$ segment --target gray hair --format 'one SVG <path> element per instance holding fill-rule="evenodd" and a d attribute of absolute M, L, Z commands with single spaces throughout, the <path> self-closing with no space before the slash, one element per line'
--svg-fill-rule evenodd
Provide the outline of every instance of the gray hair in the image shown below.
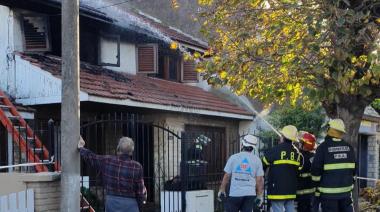
<path fill-rule="evenodd" d="M 128 154 L 126 155 L 132 156 L 132 155 L 134 151 L 134 142 L 131 138 L 127 137 L 124 137 L 120 138 L 117 148 L 117 155 Z"/>

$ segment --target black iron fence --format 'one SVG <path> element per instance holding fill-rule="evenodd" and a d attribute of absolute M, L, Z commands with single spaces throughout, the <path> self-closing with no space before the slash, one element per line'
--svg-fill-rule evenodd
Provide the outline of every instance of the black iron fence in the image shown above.
<path fill-rule="evenodd" d="M 217 193 L 224 173 L 223 169 L 229 156 L 240 151 L 240 137 L 237 133 L 227 135 L 224 128 L 214 128 L 210 127 L 202 128 L 189 126 L 184 129 L 177 129 L 150 122 L 137 115 L 121 113 L 100 115 L 82 122 L 81 134 L 87 142 L 87 147 L 98 154 L 114 154 L 119 138 L 124 136 L 131 137 L 135 142 L 135 150 L 133 158 L 144 166 L 144 179 L 148 194 L 148 201 L 143 207 L 143 211 L 184 211 L 188 207 L 186 197 L 187 192 L 204 190 L 211 191 L 214 211 L 223 211 L 223 203 L 217 201 Z M 104 211 L 105 192 L 103 187 L 101 174 L 82 162 L 82 192 L 91 205 L 98 211 Z M 260 141 L 259 152 L 271 147 L 276 142 L 272 139 L 263 140 L 264 144 Z"/>

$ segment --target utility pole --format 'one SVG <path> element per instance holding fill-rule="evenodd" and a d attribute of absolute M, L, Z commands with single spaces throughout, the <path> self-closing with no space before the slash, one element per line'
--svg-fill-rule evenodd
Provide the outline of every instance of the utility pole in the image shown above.
<path fill-rule="evenodd" d="M 62 165 L 61 184 L 61 212 L 72 212 L 80 210 L 80 158 L 77 147 L 80 138 L 79 87 L 79 4 L 79 0 L 62 0 L 62 96 L 61 119 L 61 161 Z"/>

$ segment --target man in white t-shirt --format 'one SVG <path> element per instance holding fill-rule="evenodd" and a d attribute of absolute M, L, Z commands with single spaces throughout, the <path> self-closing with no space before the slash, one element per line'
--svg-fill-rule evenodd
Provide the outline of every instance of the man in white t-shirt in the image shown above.
<path fill-rule="evenodd" d="M 258 156 L 252 152 L 254 150 L 258 140 L 254 135 L 246 135 L 241 139 L 242 147 L 241 152 L 233 155 L 229 158 L 224 169 L 225 173 L 218 193 L 218 197 L 221 198 L 226 195 L 225 191 L 226 189 L 226 185 L 230 182 L 229 196 L 226 199 L 225 206 L 226 212 L 252 212 L 256 203 L 259 207 L 263 201 L 264 173 L 262 163 Z"/>

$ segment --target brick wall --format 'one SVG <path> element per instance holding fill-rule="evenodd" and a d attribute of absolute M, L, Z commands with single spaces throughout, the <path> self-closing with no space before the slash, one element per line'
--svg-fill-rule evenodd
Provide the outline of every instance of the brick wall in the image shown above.
<path fill-rule="evenodd" d="M 35 208 L 35 212 L 52 212 L 59 211 L 60 205 L 60 173 L 45 172 L 43 173 L 0 173 L 0 182 L 3 182 L 0 188 L 0 196 L 27 190 L 28 189 L 33 189 L 34 195 Z"/>
<path fill-rule="evenodd" d="M 26 185 L 28 189 L 32 189 L 34 190 L 35 202 L 35 212 L 48 212 L 59 211 L 60 205 L 60 181 L 58 180 L 54 180 L 52 181 L 45 181 L 37 182 L 39 181 L 31 182 L 26 182 Z"/>
<path fill-rule="evenodd" d="M 367 176 L 370 178 L 378 178 L 379 176 L 379 145 L 380 135 L 375 135 L 377 136 L 369 136 L 368 139 L 368 171 Z M 375 184 L 376 183 L 372 181 L 368 181 L 367 184 L 369 186 L 374 186 Z"/>

